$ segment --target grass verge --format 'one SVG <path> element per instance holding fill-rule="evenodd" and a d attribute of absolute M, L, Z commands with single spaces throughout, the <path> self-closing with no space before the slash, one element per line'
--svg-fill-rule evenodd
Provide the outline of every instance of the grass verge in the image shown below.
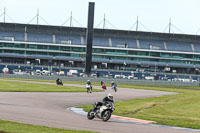
<path fill-rule="evenodd" d="M 157 86 L 148 86 L 128 85 L 120 85 L 120 87 L 133 88 L 141 89 L 158 90 L 163 91 L 178 92 L 181 94 L 174 95 L 170 95 L 158 97 L 130 100 L 126 101 L 116 102 L 115 105 L 116 110 L 112 113 L 116 115 L 129 117 L 142 119 L 155 121 L 159 124 L 173 126 L 183 127 L 187 128 L 200 129 L 200 92 L 198 87 L 182 87 L 185 89 L 181 89 L 181 87 Z M 80 106 L 86 111 L 87 111 L 92 108 L 92 105 L 88 105 L 84 106 Z"/>
<path fill-rule="evenodd" d="M 0 92 L 86 92 L 86 89 L 81 87 L 67 86 L 48 85 L 48 84 L 31 83 L 20 82 L 14 81 L 0 81 Z M 94 92 L 99 92 L 103 90 L 101 90 L 93 89 Z"/>
<path fill-rule="evenodd" d="M 6 121 L 4 120 L 0 120 L 0 133 L 98 133 L 96 132 L 84 131 L 74 130 L 70 130 L 55 128 L 48 127 L 42 126 L 37 126 L 28 124 L 24 124 L 15 122 Z"/>

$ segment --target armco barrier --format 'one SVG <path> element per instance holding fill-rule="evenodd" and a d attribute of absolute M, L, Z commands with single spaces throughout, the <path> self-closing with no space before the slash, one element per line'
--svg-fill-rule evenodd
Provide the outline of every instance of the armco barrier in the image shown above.
<path fill-rule="evenodd" d="M 200 83 L 198 82 L 183 82 L 175 81 L 177 82 L 171 81 L 153 80 L 139 80 L 127 79 L 123 79 L 105 78 L 96 78 L 92 77 L 88 78 L 84 77 L 75 77 L 57 76 L 53 76 L 35 75 L 24 75 L 6 74 L 0 74 L 0 78 L 15 78 L 30 79 L 47 80 L 57 80 L 55 79 L 59 78 L 64 81 L 73 81 L 86 82 L 88 79 L 92 81 L 90 82 L 99 82 L 100 85 L 100 81 L 103 81 L 108 84 L 106 85 L 109 86 L 112 80 L 118 84 L 129 84 L 146 85 L 158 85 L 175 86 L 200 86 Z"/>

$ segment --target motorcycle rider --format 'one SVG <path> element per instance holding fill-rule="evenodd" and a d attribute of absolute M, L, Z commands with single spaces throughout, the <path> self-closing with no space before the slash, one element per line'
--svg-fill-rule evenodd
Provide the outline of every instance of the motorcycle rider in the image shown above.
<path fill-rule="evenodd" d="M 103 103 L 104 105 L 105 103 L 110 102 L 114 103 L 113 96 L 113 95 L 109 93 L 105 98 L 104 96 Z"/>
<path fill-rule="evenodd" d="M 103 89 L 105 90 L 106 89 L 106 85 L 102 80 L 100 83 Z"/>
<path fill-rule="evenodd" d="M 103 105 L 108 104 L 106 103 L 110 102 L 114 103 L 113 96 L 113 95 L 109 93 L 106 97 L 104 97 L 102 101 L 104 102 L 98 102 L 95 107 L 94 110 L 95 111 Z"/>
<path fill-rule="evenodd" d="M 92 92 L 92 88 L 91 81 L 89 80 L 87 80 L 86 87 L 88 93 L 88 89 L 91 89 Z"/>
<path fill-rule="evenodd" d="M 58 85 L 62 85 L 63 84 L 61 79 L 58 78 L 56 81 L 57 86 Z"/>
<path fill-rule="evenodd" d="M 115 86 L 116 88 L 117 86 L 117 84 L 113 81 L 111 81 L 111 87 Z"/>
<path fill-rule="evenodd" d="M 99 83 L 102 85 L 105 83 L 102 81 Z"/>
<path fill-rule="evenodd" d="M 91 85 L 91 81 L 89 80 L 87 80 L 87 84 L 90 85 Z"/>

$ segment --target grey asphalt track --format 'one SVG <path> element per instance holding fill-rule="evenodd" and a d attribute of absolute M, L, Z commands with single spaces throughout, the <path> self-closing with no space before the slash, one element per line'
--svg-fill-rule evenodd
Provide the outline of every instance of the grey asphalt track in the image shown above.
<path fill-rule="evenodd" d="M 90 94 L 84 93 L 40 93 L 18 92 L 0 92 L 0 119 L 8 120 L 36 125 L 39 125 L 52 127 L 70 129 L 85 130 L 102 132 L 111 133 L 191 133 L 194 131 L 188 130 L 182 130 L 156 126 L 135 124 L 133 123 L 124 123 L 113 121 L 104 122 L 98 119 L 88 120 L 84 115 L 80 115 L 73 112 L 66 108 L 82 105 L 91 104 L 96 101 L 101 101 L 103 97 L 109 93 L 113 93 L 115 101 L 127 100 L 139 98 L 156 97 L 158 96 L 174 94 L 175 93 L 169 92 L 158 91 L 146 90 L 134 89 L 122 88 L 118 88 L 118 92 L 116 94 L 113 90 L 109 89 L 103 92 L 98 92 Z M 50 84 L 54 84 L 52 83 L 38 82 L 33 83 Z M 83 86 L 79 85 L 66 84 L 64 85 L 77 86 Z M 31 81 L 25 81 L 32 83 Z M 98 86 L 93 88 L 99 88 Z M 18 82 L 23 82 L 22 80 Z"/>

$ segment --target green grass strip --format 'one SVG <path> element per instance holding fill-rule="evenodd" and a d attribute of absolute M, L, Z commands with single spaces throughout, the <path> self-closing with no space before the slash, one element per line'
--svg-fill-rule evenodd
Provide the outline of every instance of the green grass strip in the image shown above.
<path fill-rule="evenodd" d="M 47 127 L 43 126 L 39 126 L 27 124 L 25 124 L 14 122 L 4 120 L 0 120 L 0 133 L 98 133 L 96 132 L 84 131 L 74 130 L 70 130 L 55 128 Z"/>
<path fill-rule="evenodd" d="M 33 83 L 29 83 L 13 81 L 0 81 L 0 92 L 86 92 L 86 88 L 70 86 L 65 86 L 51 85 L 45 84 Z M 101 90 L 93 89 L 94 92 L 99 92 L 103 90 Z"/>
<path fill-rule="evenodd" d="M 116 102 L 115 105 L 116 110 L 112 113 L 116 115 L 142 119 L 155 121 L 159 124 L 173 126 L 183 127 L 187 128 L 200 129 L 200 91 L 198 87 L 192 87 L 190 88 L 188 87 L 181 89 L 181 87 L 172 87 L 160 86 L 158 87 L 152 86 L 120 85 L 120 87 L 133 88 L 154 90 L 179 92 L 181 94 L 174 95 L 170 95 L 158 97 L 156 97 L 141 99 L 130 100 L 126 101 Z M 84 106 L 80 106 L 86 111 L 90 110 L 92 107 L 92 105 L 88 105 Z M 197 89 L 195 90 L 192 89 Z"/>

